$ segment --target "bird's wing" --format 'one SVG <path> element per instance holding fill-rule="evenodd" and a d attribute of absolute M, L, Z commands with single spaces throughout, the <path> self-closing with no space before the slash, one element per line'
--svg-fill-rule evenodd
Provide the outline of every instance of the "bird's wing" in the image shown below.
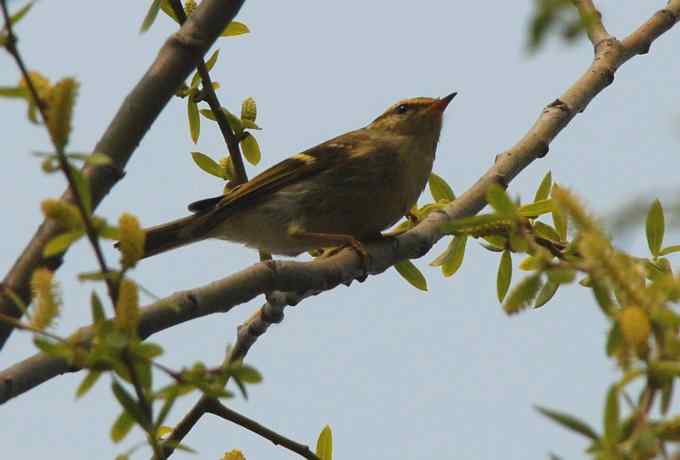
<path fill-rule="evenodd" d="M 249 204 L 286 186 L 317 174 L 334 166 L 346 159 L 350 155 L 355 155 L 370 148 L 371 143 L 366 141 L 371 137 L 363 129 L 348 133 L 311 148 L 299 154 L 289 158 L 271 167 L 247 182 L 236 187 L 225 195 L 198 201 L 189 205 L 190 210 L 204 213 L 209 213 L 211 218 L 219 217 L 218 221 Z"/>

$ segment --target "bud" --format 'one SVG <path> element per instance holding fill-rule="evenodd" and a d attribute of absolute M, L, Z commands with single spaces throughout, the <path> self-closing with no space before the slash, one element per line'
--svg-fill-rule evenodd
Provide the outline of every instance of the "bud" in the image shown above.
<path fill-rule="evenodd" d="M 30 322 L 31 326 L 39 330 L 43 330 L 49 327 L 53 323 L 54 319 L 58 316 L 61 302 L 57 287 L 53 281 L 53 273 L 45 268 L 38 268 L 33 272 L 31 280 L 31 287 L 34 298 L 35 309 Z"/>
<path fill-rule="evenodd" d="M 115 324 L 122 330 L 127 332 L 131 335 L 136 335 L 139 321 L 139 310 L 138 287 L 132 280 L 126 278 L 121 281 L 118 292 L 118 298 L 116 306 L 116 311 Z"/>
<path fill-rule="evenodd" d="M 78 88 L 78 84 L 74 78 L 65 78 L 57 83 L 49 92 L 47 118 L 48 116 L 47 125 L 53 143 L 58 151 L 63 149 L 68 142 L 71 129 L 71 124 L 74 106 Z"/>
<path fill-rule="evenodd" d="M 233 164 L 230 156 L 226 156 L 219 160 L 219 165 L 223 173 L 224 180 L 233 180 L 235 177 L 235 172 Z"/>
<path fill-rule="evenodd" d="M 651 324 L 646 311 L 638 306 L 629 306 L 622 309 L 618 315 L 618 319 L 623 337 L 626 343 L 631 346 L 638 347 L 643 346 L 647 341 L 651 333 Z"/>
<path fill-rule="evenodd" d="M 255 100 L 251 97 L 249 97 L 242 102 L 241 113 L 241 119 L 250 121 L 254 122 L 256 120 L 257 110 Z"/>
<path fill-rule="evenodd" d="M 184 6 L 185 12 L 187 16 L 191 16 L 191 15 L 196 8 L 197 4 L 195 0 L 186 0 Z"/>
<path fill-rule="evenodd" d="M 137 218 L 133 215 L 124 212 L 119 219 L 119 232 L 120 236 L 119 249 L 121 253 L 121 263 L 125 269 L 135 266 L 138 261 L 144 256 L 145 232 L 141 227 Z"/>
<path fill-rule="evenodd" d="M 76 206 L 61 199 L 46 199 L 42 201 L 41 206 L 45 218 L 52 219 L 59 223 L 63 227 L 68 230 L 79 230 L 83 228 L 83 225 L 80 213 Z"/>

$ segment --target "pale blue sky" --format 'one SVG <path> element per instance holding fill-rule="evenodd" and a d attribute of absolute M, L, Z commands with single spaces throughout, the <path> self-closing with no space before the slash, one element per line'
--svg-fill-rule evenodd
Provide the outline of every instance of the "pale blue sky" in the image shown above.
<path fill-rule="evenodd" d="M 401 458 L 512 459 L 545 458 L 551 450 L 569 459 L 583 458 L 584 441 L 538 416 L 532 403 L 570 410 L 599 428 L 603 396 L 616 371 L 603 352 L 606 323 L 583 288 L 566 288 L 545 308 L 512 318 L 505 317 L 495 298 L 496 255 L 471 242 L 462 270 L 449 280 L 426 265 L 444 248 L 443 244 L 417 263 L 428 278 L 430 290 L 426 295 L 405 284 L 393 270 L 348 289 L 341 287 L 288 310 L 283 324 L 275 326 L 258 342 L 247 359 L 264 374 L 265 383 L 252 388 L 249 401 L 235 400 L 233 408 L 290 437 L 312 445 L 324 423 L 333 425 L 336 458 Z M 246 2 L 240 17 L 254 33 L 220 41 L 221 57 L 213 71 L 223 104 L 237 110 L 242 99 L 252 95 L 258 102 L 263 165 L 258 170 L 333 136 L 364 125 L 397 99 L 416 96 L 438 96 L 460 91 L 447 113 L 435 169 L 461 193 L 492 164 L 494 156 L 520 139 L 544 107 L 570 85 L 590 63 L 592 51 L 585 39 L 570 48 L 555 38 L 533 58 L 525 54 L 525 34 L 532 2 L 359 1 L 327 2 L 300 0 L 293 2 Z M 679 30 L 672 30 L 653 46 L 650 54 L 625 64 L 610 87 L 556 139 L 547 157 L 532 164 L 511 186 L 511 192 L 529 199 L 546 171 L 585 197 L 593 210 L 603 214 L 637 197 L 658 195 L 669 204 L 676 192 L 680 135 Z M 124 97 L 145 70 L 174 25 L 163 16 L 147 35 L 137 31 L 149 2 L 72 2 L 40 2 L 18 28 L 19 46 L 28 64 L 53 79 L 73 75 L 82 82 L 70 148 L 81 152 L 92 148 Z M 135 212 L 146 226 L 183 215 L 189 202 L 218 193 L 222 184 L 193 167 L 189 152 L 196 149 L 217 157 L 225 151 L 217 128 L 204 124 L 198 148 L 189 141 L 184 102 L 174 98 L 143 141 L 129 164 L 128 173 L 98 211 L 113 220 L 123 211 Z M 109 442 L 108 429 L 118 412 L 105 379 L 84 399 L 74 404 L 74 392 L 82 374 L 60 377 L 4 405 L 0 442 L 7 458 L 112 458 L 124 449 Z M 46 132 L 25 122 L 21 103 L 0 102 L 4 163 L 0 176 L 4 212 L 0 272 L 8 268 L 40 221 L 39 200 L 62 193 L 63 178 L 43 175 L 29 151 L 49 149 Z M 255 262 L 256 253 L 224 242 L 205 242 L 148 260 L 135 271 L 133 276 L 159 296 L 212 281 Z M 177 367 L 199 360 L 212 364 L 219 362 L 238 325 L 260 304 L 241 305 L 233 312 L 188 323 L 153 337 L 167 349 L 161 362 Z M 200 452 L 199 458 L 216 459 L 232 448 L 241 448 L 249 460 L 296 458 L 292 454 L 219 419 L 206 417 L 185 441 Z M 89 247 L 82 242 L 70 251 L 58 277 L 64 284 L 66 309 L 57 329 L 63 335 L 88 321 L 90 285 L 77 285 L 74 274 L 95 268 Z M 599 1 L 609 30 L 620 37 L 645 20 L 666 2 L 623 2 Z M 34 352 L 30 337 L 16 332 L 0 354 L 2 368 Z M 19 74 L 7 55 L 0 57 L 0 85 L 16 83 Z M 641 256 L 647 252 L 639 231 L 625 242 Z M 174 423 L 194 402 L 188 399 L 177 406 L 168 423 Z M 115 251 L 107 245 L 107 257 L 116 261 Z M 137 431 L 123 445 L 142 439 Z"/>

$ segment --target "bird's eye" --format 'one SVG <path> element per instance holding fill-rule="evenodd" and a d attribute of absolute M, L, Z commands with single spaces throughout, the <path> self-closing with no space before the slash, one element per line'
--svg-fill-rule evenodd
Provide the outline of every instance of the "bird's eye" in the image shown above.
<path fill-rule="evenodd" d="M 401 114 L 402 114 L 408 111 L 408 106 L 404 104 L 400 104 L 396 109 L 396 113 Z"/>

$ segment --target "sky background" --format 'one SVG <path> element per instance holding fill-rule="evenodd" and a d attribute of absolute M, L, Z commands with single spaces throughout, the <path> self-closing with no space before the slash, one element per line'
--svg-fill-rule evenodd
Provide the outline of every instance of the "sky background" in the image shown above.
<path fill-rule="evenodd" d="M 495 283 L 498 256 L 470 241 L 462 270 L 449 280 L 427 264 L 446 247 L 443 242 L 417 263 L 429 280 L 428 294 L 410 287 L 392 270 L 350 288 L 340 287 L 287 310 L 284 322 L 269 329 L 246 359 L 264 374 L 264 383 L 251 387 L 249 400 L 235 399 L 232 407 L 289 437 L 312 445 L 327 422 L 333 429 L 335 458 L 407 458 L 512 459 L 545 458 L 552 451 L 567 459 L 584 458 L 584 440 L 539 416 L 531 407 L 536 403 L 573 412 L 600 429 L 604 393 L 618 372 L 603 354 L 607 325 L 585 288 L 565 287 L 545 308 L 508 319 L 497 302 Z M 560 95 L 591 63 L 592 48 L 584 37 L 571 47 L 554 38 L 534 57 L 526 54 L 526 32 L 533 1 L 509 2 L 376 1 L 246 2 L 238 18 L 253 30 L 249 35 L 219 40 L 220 58 L 211 75 L 222 84 L 217 96 L 234 112 L 248 95 L 257 99 L 263 162 L 251 174 L 336 135 L 363 126 L 398 99 L 460 92 L 447 111 L 435 168 L 460 194 L 492 164 L 495 155 L 512 146 L 532 125 L 544 106 Z M 509 191 L 529 201 L 548 169 L 557 181 L 576 190 L 596 214 L 605 215 L 639 198 L 677 204 L 680 135 L 679 30 L 672 30 L 654 44 L 649 55 L 628 61 L 608 88 L 554 140 L 548 156 L 531 164 L 512 184 Z M 25 62 L 53 80 L 72 75 L 82 82 L 70 150 L 91 150 L 128 92 L 140 78 L 175 25 L 163 15 L 145 36 L 137 32 L 150 1 L 96 2 L 39 2 L 17 29 Z M 114 222 L 122 211 L 134 212 L 146 226 L 185 215 L 187 203 L 220 193 L 222 183 L 194 167 L 189 152 L 195 149 L 219 158 L 226 152 L 216 125 L 204 123 L 198 147 L 190 142 L 184 100 L 172 99 L 129 162 L 126 175 L 97 211 Z M 143 437 L 135 430 L 122 445 L 112 445 L 107 431 L 119 412 L 105 377 L 83 400 L 73 402 L 82 373 L 58 377 L 3 406 L 0 440 L 6 458 L 111 458 Z M 0 179 L 3 213 L 0 272 L 7 271 L 41 220 L 39 201 L 61 194 L 65 182 L 60 175 L 45 176 L 30 151 L 50 149 L 46 131 L 25 121 L 25 104 L 3 100 L 0 104 L 3 163 Z M 233 244 L 211 240 L 144 261 L 133 273 L 135 279 L 160 296 L 211 282 L 254 263 L 257 254 Z M 223 358 L 225 346 L 234 341 L 236 327 L 262 303 L 259 298 L 228 313 L 186 323 L 151 338 L 166 348 L 162 363 L 177 368 L 199 360 L 214 366 Z M 240 448 L 248 459 L 285 459 L 298 457 L 232 424 L 205 416 L 184 441 L 201 452 L 197 458 L 216 459 L 231 448 Z M 89 321 L 90 286 L 74 282 L 77 273 L 95 268 L 90 248 L 83 241 L 70 250 L 57 277 L 63 284 L 65 308 L 56 331 L 64 335 Z M 619 2 L 599 1 L 609 31 L 622 38 L 666 2 Z M 34 353 L 30 335 L 15 333 L 0 354 L 2 368 Z M 16 84 L 19 73 L 7 55 L 0 55 L 0 85 Z M 617 242 L 641 256 L 648 254 L 640 229 Z M 176 405 L 168 423 L 173 425 L 195 401 L 191 397 Z M 106 254 L 111 264 L 119 258 L 107 242 Z M 678 231 L 667 233 L 667 244 L 680 242 Z M 149 458 L 146 451 L 132 458 Z"/>

